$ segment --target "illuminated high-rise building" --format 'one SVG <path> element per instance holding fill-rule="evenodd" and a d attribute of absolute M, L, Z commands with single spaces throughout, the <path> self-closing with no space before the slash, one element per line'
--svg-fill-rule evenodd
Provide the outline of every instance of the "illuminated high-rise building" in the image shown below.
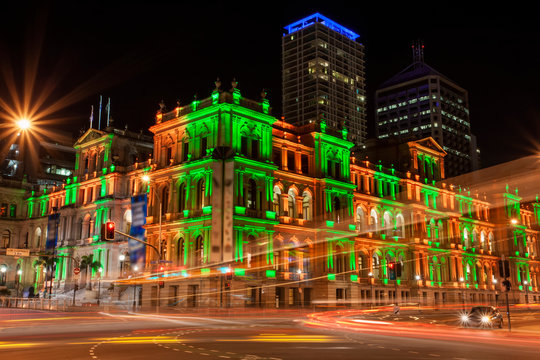
<path fill-rule="evenodd" d="M 324 120 L 328 126 L 338 128 L 345 126 L 349 131 L 350 139 L 356 143 L 363 143 L 366 137 L 364 58 L 364 46 L 358 41 L 359 35 L 318 13 L 316 13 L 284 27 L 286 31 L 282 39 L 282 78 L 283 114 L 287 122 L 299 126 Z"/>
<path fill-rule="evenodd" d="M 380 85 L 375 95 L 375 126 L 377 139 L 396 137 L 402 140 L 413 139 L 419 139 L 429 136 L 433 137 L 443 148 L 447 154 L 445 158 L 445 170 L 447 178 L 479 169 L 479 152 L 477 148 L 476 139 L 471 130 L 469 115 L 468 92 L 424 62 L 423 44 L 413 45 L 413 52 L 414 62 L 399 73 Z"/>

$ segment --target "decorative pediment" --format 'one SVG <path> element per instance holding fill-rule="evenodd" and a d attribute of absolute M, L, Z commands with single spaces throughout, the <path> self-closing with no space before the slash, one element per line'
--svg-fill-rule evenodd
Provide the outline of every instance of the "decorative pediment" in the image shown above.
<path fill-rule="evenodd" d="M 415 143 L 424 148 L 426 148 L 443 154 L 446 155 L 446 151 L 431 137 L 428 137 L 423 139 L 415 141 L 411 143 Z"/>
<path fill-rule="evenodd" d="M 96 129 L 90 128 L 77 140 L 74 146 L 75 147 L 79 147 L 84 144 L 100 138 L 107 134 L 106 132 Z"/>

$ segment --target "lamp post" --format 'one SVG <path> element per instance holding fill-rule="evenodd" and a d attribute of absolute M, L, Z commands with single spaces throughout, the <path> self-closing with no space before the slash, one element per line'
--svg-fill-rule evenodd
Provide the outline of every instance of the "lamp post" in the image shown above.
<path fill-rule="evenodd" d="M 20 269 L 18 269 L 16 273 L 17 275 L 17 290 L 16 299 L 16 303 L 15 307 L 19 306 L 18 305 L 18 301 L 20 290 L 20 278 L 22 274 L 22 270 Z"/>
<path fill-rule="evenodd" d="M 495 291 L 495 305 L 497 308 L 498 304 L 498 293 L 499 292 Z M 492 282 L 495 289 L 495 285 L 497 284 L 497 279 L 493 278 Z"/>
<path fill-rule="evenodd" d="M 529 305 L 528 290 L 528 282 L 529 281 L 525 280 L 524 279 L 523 284 L 525 287 L 526 295 L 526 299 L 527 309 L 529 309 Z"/>
<path fill-rule="evenodd" d="M 98 293 L 97 304 L 99 307 L 100 303 L 100 293 L 101 277 L 103 269 L 100 267 L 98 270 Z"/>
<path fill-rule="evenodd" d="M 158 265 L 157 269 L 159 270 L 163 251 L 161 245 L 162 238 L 161 240 L 162 234 L 162 201 L 160 192 L 153 191 L 153 195 L 157 194 L 159 205 L 159 220 L 158 243 L 158 260 L 157 258 Z M 160 301 L 160 282 L 158 276 L 157 290 L 156 313 L 159 313 Z M 143 175 L 142 180 L 149 184 L 150 182 L 150 177 L 147 175 Z M 152 196 L 152 200 L 155 198 Z"/>
<path fill-rule="evenodd" d="M 464 278 L 462 277 L 460 277 L 459 280 L 461 284 L 462 292 L 462 305 L 464 312 L 465 310 L 465 297 L 464 282 Z"/>
<path fill-rule="evenodd" d="M 370 309 L 374 308 L 373 307 L 373 303 L 375 298 L 375 295 L 373 289 L 373 284 L 374 280 L 373 277 L 373 273 L 371 272 L 369 272 L 368 275 L 370 281 L 371 289 L 371 298 Z"/>

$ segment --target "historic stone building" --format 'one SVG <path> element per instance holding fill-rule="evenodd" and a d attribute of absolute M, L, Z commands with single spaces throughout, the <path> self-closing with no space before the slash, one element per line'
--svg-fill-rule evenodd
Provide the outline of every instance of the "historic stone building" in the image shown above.
<path fill-rule="evenodd" d="M 446 181 L 444 174 L 444 150 L 431 138 L 366 149 L 363 154 L 352 154 L 347 130 L 327 126 L 325 122 L 297 127 L 270 116 L 268 100 L 257 102 L 245 99 L 234 85 L 231 91 L 215 90 L 210 98 L 168 111 L 159 111 L 151 130 L 154 134 L 154 161 L 149 175 L 150 183 L 147 238 L 161 252 L 161 263 L 150 248 L 147 253 L 150 275 L 126 283 L 144 283 L 143 305 L 156 306 L 158 296 L 161 306 L 244 306 L 270 307 L 355 305 L 360 303 L 417 302 L 428 304 L 455 302 L 495 302 L 502 289 L 497 260 L 511 247 L 513 299 L 523 301 L 526 294 L 537 301 L 537 274 L 538 202 L 525 204 L 503 188 L 500 195 L 513 202 L 514 213 L 494 208 L 487 197 Z M 513 233 L 513 240 L 503 233 Z"/>
<path fill-rule="evenodd" d="M 502 292 L 499 259 L 510 260 L 511 302 L 540 301 L 538 246 L 540 202 L 528 193 L 524 198 L 509 184 L 495 184 L 488 189 L 445 179 L 444 150 L 431 136 L 417 141 L 368 143 L 361 153 L 352 153 L 353 146 L 346 128 L 337 128 L 324 122 L 295 126 L 271 116 L 269 103 L 263 92 L 261 101 L 245 100 L 234 82 L 231 91 L 221 91 L 219 82 L 210 97 L 167 111 L 162 106 L 151 129 L 154 140 L 141 134 L 110 128 L 103 130 L 90 129 L 75 143 L 76 161 L 73 175 L 62 185 L 37 192 L 13 191 L 2 198 L 2 247 L 33 248 L 34 253 L 47 250 L 44 243 L 48 229 L 57 229 L 54 292 L 70 291 L 76 283 L 85 288 L 99 279 L 116 285 L 112 300 L 137 301 L 141 306 L 210 307 L 287 307 L 346 306 L 412 302 L 433 305 L 452 303 L 495 303 Z M 147 246 L 145 268 L 130 265 L 128 241 L 118 234 L 115 242 L 103 241 L 101 227 L 110 218 L 119 230 L 129 234 L 133 220 L 132 197 L 147 195 L 146 239 L 153 247 Z M 15 279 L 16 259 L 6 256 L 0 259 L 6 268 L 5 277 Z M 91 255 L 100 265 L 83 267 L 79 280 L 73 276 L 73 268 Z M 26 281 L 42 287 L 42 268 L 34 268 Z"/>

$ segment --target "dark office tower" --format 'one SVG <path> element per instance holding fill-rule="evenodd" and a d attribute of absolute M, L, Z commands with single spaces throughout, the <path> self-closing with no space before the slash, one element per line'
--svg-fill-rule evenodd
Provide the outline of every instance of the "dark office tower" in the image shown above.
<path fill-rule="evenodd" d="M 329 127 L 338 128 L 344 125 L 349 131 L 350 140 L 356 143 L 363 143 L 366 137 L 364 61 L 364 46 L 355 40 L 360 36 L 318 13 L 317 13 L 284 27 L 286 31 L 282 39 L 282 74 L 283 114 L 287 122 L 299 126 L 324 120 Z"/>
<path fill-rule="evenodd" d="M 424 62 L 423 45 L 419 43 L 413 46 L 414 63 L 381 85 L 375 95 L 375 106 L 376 136 L 380 139 L 395 137 L 402 139 L 420 139 L 431 136 L 440 144 L 447 153 L 444 160 L 446 177 L 451 177 L 478 169 L 479 150 L 477 148 L 475 136 L 471 134 L 469 115 L 468 92 Z"/>

